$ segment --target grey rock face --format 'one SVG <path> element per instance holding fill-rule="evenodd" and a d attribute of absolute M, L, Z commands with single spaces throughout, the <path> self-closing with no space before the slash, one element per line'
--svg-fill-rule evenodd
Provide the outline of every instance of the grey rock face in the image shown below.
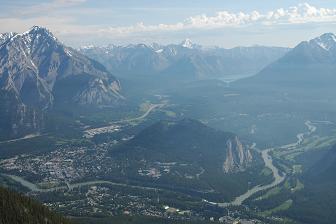
<path fill-rule="evenodd" d="M 245 170 L 252 163 L 253 159 L 253 157 L 250 150 L 245 148 L 245 147 L 240 141 L 238 137 L 237 136 L 233 139 L 229 139 L 227 142 L 227 148 L 226 159 L 223 165 L 223 169 L 225 173 L 240 172 Z"/>
<path fill-rule="evenodd" d="M 17 33 L 10 32 L 8 33 L 4 33 L 0 34 L 0 45 L 1 45 L 11 38 L 12 37 L 16 35 Z"/>
<path fill-rule="evenodd" d="M 34 131 L 38 125 L 35 123 L 41 123 L 41 116 L 35 119 L 32 118 L 33 114 L 38 114 L 46 112 L 58 103 L 66 103 L 86 105 L 112 104 L 116 103 L 123 98 L 120 93 L 120 82 L 114 77 L 100 64 L 84 56 L 73 49 L 65 46 L 60 42 L 45 28 L 35 26 L 28 31 L 21 34 L 8 33 L 0 35 L 0 98 L 3 103 L 0 105 L 1 115 L 9 118 L 10 121 L 11 133 L 15 133 L 14 127 L 19 127 L 23 125 L 28 125 Z M 5 106 L 9 104 L 13 105 L 10 110 Z"/>

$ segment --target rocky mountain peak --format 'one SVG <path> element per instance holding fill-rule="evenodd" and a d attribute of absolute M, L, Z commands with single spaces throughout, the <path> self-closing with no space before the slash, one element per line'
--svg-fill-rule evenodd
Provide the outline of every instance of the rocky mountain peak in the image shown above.
<path fill-rule="evenodd" d="M 331 50 L 336 48 L 336 36 L 332 33 L 326 33 L 322 35 L 321 36 L 314 39 L 310 41 L 309 40 L 309 44 L 312 44 L 317 45 L 321 48 L 327 51 Z"/>
<path fill-rule="evenodd" d="M 0 116 L 16 121 L 13 123 L 9 123 L 8 126 L 17 127 L 27 126 L 25 119 L 30 121 L 37 117 L 34 115 L 40 111 L 45 112 L 59 104 L 82 105 L 88 105 L 113 104 L 123 98 L 119 93 L 120 89 L 120 82 L 99 63 L 81 54 L 72 48 L 64 46 L 48 29 L 39 26 L 35 26 L 23 33 L 12 35 L 2 35 L 2 39 L 5 40 L 0 47 L 0 92 L 0 96 L 11 96 L 0 100 L 6 100 L 7 104 L 15 105 L 15 114 L 19 114 L 20 117 L 14 119 L 12 113 L 4 114 L 0 114 Z M 23 124 L 17 124 L 18 119 Z M 0 111 L 7 111 L 0 107 Z M 25 111 L 31 111 L 29 115 Z"/>
<path fill-rule="evenodd" d="M 184 40 L 181 44 L 182 47 L 191 49 L 195 47 L 194 46 L 193 42 L 189 39 L 188 38 Z"/>
<path fill-rule="evenodd" d="M 47 28 L 36 25 L 35 25 L 31 27 L 27 32 L 31 33 L 34 32 L 45 32 L 49 33 L 50 32 Z"/>
<path fill-rule="evenodd" d="M 10 58 L 7 59 L 13 62 L 14 58 L 22 57 L 22 60 L 25 60 L 32 64 L 31 66 L 36 70 L 36 67 L 38 67 L 37 58 L 41 58 L 41 55 L 45 56 L 45 54 L 49 54 L 56 50 L 59 50 L 65 48 L 49 30 L 45 28 L 37 26 L 33 26 L 32 28 L 25 32 L 18 34 L 13 35 L 7 39 L 9 41 L 4 42 L 0 47 L 1 55 L 6 55 Z M 14 54 L 9 54 L 10 51 Z"/>
<path fill-rule="evenodd" d="M 34 41 L 36 37 L 38 39 L 41 37 L 50 39 L 54 41 L 57 41 L 57 38 L 46 28 L 38 26 L 34 26 L 25 32 L 18 34 L 15 35 L 13 39 L 22 38 L 26 39 L 30 41 Z"/>
<path fill-rule="evenodd" d="M 335 43 L 336 41 L 336 35 L 333 33 L 326 33 L 322 35 L 318 38 L 316 39 L 320 39 L 324 41 L 325 42 L 330 42 Z"/>

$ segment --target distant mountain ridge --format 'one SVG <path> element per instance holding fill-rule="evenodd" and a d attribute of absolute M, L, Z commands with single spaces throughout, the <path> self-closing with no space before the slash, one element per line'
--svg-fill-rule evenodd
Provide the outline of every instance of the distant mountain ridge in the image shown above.
<path fill-rule="evenodd" d="M 1 129 L 0 132 L 10 133 L 8 135 L 16 135 L 22 132 L 38 130 L 42 126 L 43 112 L 59 104 L 87 105 L 113 104 L 123 98 L 120 92 L 121 87 L 119 81 L 100 64 L 93 60 L 86 57 L 75 50 L 65 46 L 48 30 L 42 27 L 34 26 L 29 30 L 21 34 L 9 33 L 0 35 L 0 100 L 1 98 L 0 111 L 1 117 L 5 118 L 0 125 Z"/>
<path fill-rule="evenodd" d="M 308 41 L 303 41 L 290 51 L 278 60 L 268 66 L 254 77 L 256 82 L 287 82 L 306 84 L 316 84 L 318 83 L 331 84 L 331 81 L 336 81 L 336 36 L 330 32 Z"/>
<path fill-rule="evenodd" d="M 110 45 L 106 47 L 97 47 L 91 46 L 87 47 L 83 47 L 79 50 L 87 56 L 96 60 L 105 65 L 109 71 L 123 76 L 154 75 L 158 76 L 161 75 L 172 76 L 172 78 L 185 78 L 195 80 L 202 79 L 225 78 L 235 76 L 253 75 L 258 72 L 271 62 L 273 62 L 288 52 L 289 48 L 255 46 L 253 47 L 239 47 L 231 49 L 226 49 L 217 47 L 207 48 L 192 43 L 189 38 L 180 44 L 161 45 L 155 43 L 150 45 L 142 44 L 123 46 Z"/>

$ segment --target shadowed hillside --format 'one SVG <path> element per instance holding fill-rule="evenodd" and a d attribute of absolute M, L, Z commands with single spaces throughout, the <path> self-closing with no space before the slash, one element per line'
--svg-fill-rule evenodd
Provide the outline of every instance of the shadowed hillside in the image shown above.
<path fill-rule="evenodd" d="M 0 187 L 0 224 L 19 224 L 23 223 L 30 224 L 69 224 L 70 222 L 61 216 L 52 212 L 47 208 L 36 201 L 32 199 L 4 188 Z"/>

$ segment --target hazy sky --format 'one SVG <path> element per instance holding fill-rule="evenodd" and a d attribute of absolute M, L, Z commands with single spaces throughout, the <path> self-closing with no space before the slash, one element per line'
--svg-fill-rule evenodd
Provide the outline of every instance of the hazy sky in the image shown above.
<path fill-rule="evenodd" d="M 69 45 L 76 47 L 89 44 L 102 45 L 111 43 L 116 44 L 123 44 L 144 42 L 149 43 L 155 42 L 162 43 L 176 43 L 188 38 L 194 42 L 205 45 L 217 45 L 227 47 L 253 45 L 294 46 L 302 40 L 307 40 L 326 32 L 336 32 L 336 0 L 317 0 L 307 1 L 281 0 L 48 0 L 0 0 L 0 32 L 7 32 L 11 31 L 22 32 L 34 25 L 44 26 L 51 30 L 59 39 Z"/>

